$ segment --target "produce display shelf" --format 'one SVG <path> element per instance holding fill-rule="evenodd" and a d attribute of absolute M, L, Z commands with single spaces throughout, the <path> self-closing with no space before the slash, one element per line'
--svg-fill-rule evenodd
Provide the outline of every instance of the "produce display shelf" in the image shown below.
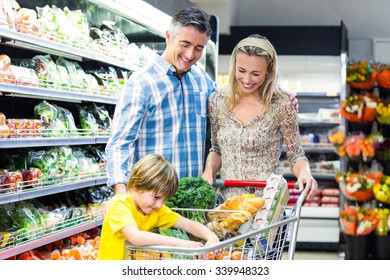
<path fill-rule="evenodd" d="M 10 84 L 0 83 L 0 90 L 3 94 L 8 93 L 13 96 L 18 96 L 38 98 L 47 99 L 66 100 L 70 100 L 79 102 L 80 100 L 110 104 L 115 105 L 117 101 L 117 97 L 104 96 L 96 94 L 91 94 L 81 93 L 63 90 L 33 86 L 27 86 L 16 84 Z"/>
<path fill-rule="evenodd" d="M 54 146 L 75 145 L 85 145 L 99 143 L 104 143 L 100 139 L 98 143 L 96 137 L 85 136 L 81 136 L 76 138 L 53 137 L 37 138 L 30 137 L 14 139 L 10 138 L 6 139 L 2 138 L 0 140 L 0 148 L 10 148 L 31 147 Z"/>
<path fill-rule="evenodd" d="M 42 52 L 47 53 L 58 56 L 67 57 L 77 61 L 81 61 L 85 58 L 91 60 L 99 61 L 107 64 L 120 67 L 125 69 L 132 70 L 136 69 L 135 65 L 132 65 L 120 60 L 92 51 L 89 46 L 80 46 L 80 48 L 70 46 L 45 39 L 40 38 L 26 34 L 17 32 L 12 30 L 0 29 L 0 37 L 2 40 L 3 44 L 7 44 L 15 47 L 29 49 L 34 49 Z M 53 34 L 54 38 L 57 35 Z"/>
<path fill-rule="evenodd" d="M 36 121 L 40 122 L 40 120 L 16 120 L 21 127 L 24 123 L 24 128 L 13 128 L 12 130 L 5 133 L 0 133 L 0 148 L 40 147 L 47 146 L 82 145 L 103 144 L 107 143 L 110 132 L 110 130 L 102 131 L 95 131 L 91 129 L 55 129 L 33 128 L 35 127 L 26 128 L 26 121 L 30 123 Z M 11 123 L 15 123 L 15 121 L 10 121 Z"/>
<path fill-rule="evenodd" d="M 51 230 L 47 227 L 43 227 L 37 230 L 40 232 L 32 231 L 17 237 L 10 237 L 7 244 L 0 250 L 0 260 L 8 258 L 30 250 L 35 249 L 42 246 L 53 242 L 76 234 L 96 227 L 101 225 L 103 220 L 101 211 L 97 215 L 93 217 L 91 213 L 64 221 L 57 224 L 54 226 L 62 229 L 57 229 Z M 25 238 L 28 235 L 29 237 L 26 241 Z M 23 238 L 25 240 L 20 240 Z"/>
<path fill-rule="evenodd" d="M 71 180 L 58 181 L 54 183 L 46 183 L 41 181 L 36 185 L 31 186 L 31 184 L 26 186 L 20 186 L 18 182 L 14 190 L 7 192 L 3 191 L 2 194 L 0 191 L 0 204 L 2 204 L 14 202 L 21 201 L 33 198 L 40 197 L 63 192 L 68 191 L 105 184 L 107 180 L 106 175 L 99 174 L 96 178 L 92 176 L 84 178 L 74 178 Z"/>
<path fill-rule="evenodd" d="M 106 144 L 108 141 L 109 136 L 98 136 L 96 137 L 95 138 L 95 143 L 98 144 Z"/>

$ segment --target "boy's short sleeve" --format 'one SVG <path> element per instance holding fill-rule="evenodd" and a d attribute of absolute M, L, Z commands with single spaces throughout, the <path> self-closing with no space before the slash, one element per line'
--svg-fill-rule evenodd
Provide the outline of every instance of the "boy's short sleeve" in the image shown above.
<path fill-rule="evenodd" d="M 156 227 L 160 227 L 164 230 L 165 230 L 171 227 L 180 219 L 181 215 L 173 211 L 165 205 L 163 205 L 159 212 L 158 226 Z"/>
<path fill-rule="evenodd" d="M 107 220 L 111 228 L 113 233 L 115 234 L 120 231 L 120 230 L 126 226 L 138 226 L 136 221 L 130 210 L 128 205 L 127 205 L 121 201 L 116 203 L 111 207 L 113 208 L 110 217 L 111 218 Z"/>

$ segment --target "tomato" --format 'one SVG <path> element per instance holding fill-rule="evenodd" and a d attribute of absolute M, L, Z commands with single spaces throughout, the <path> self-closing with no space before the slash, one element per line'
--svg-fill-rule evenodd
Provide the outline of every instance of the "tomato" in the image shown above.
<path fill-rule="evenodd" d="M 5 55 L 6 54 L 1 54 L 0 57 L 0 72 L 3 71 L 7 71 L 9 68 L 11 64 L 11 60 L 10 60 L 9 56 Z"/>

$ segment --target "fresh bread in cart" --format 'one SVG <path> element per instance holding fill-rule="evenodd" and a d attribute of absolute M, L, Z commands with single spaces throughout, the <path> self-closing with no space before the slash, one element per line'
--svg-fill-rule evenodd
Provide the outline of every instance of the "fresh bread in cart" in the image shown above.
<path fill-rule="evenodd" d="M 265 202 L 262 197 L 257 197 L 253 194 L 244 194 L 232 197 L 224 201 L 224 203 L 214 208 L 213 215 L 209 215 L 211 221 L 206 225 L 212 230 L 220 237 L 224 237 L 228 233 L 233 233 L 237 232 L 240 227 L 245 223 L 252 219 L 257 212 L 263 207 Z M 232 210 L 231 212 L 227 211 L 224 212 L 224 210 Z"/>

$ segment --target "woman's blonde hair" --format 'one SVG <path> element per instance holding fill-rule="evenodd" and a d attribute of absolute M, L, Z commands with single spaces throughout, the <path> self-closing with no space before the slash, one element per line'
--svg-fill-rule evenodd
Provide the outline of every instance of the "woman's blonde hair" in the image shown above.
<path fill-rule="evenodd" d="M 264 104 L 267 109 L 273 101 L 282 98 L 286 98 L 289 96 L 279 88 L 278 83 L 279 74 L 276 51 L 267 38 L 257 34 L 253 34 L 242 40 L 237 44 L 232 53 L 231 58 L 229 77 L 230 94 L 228 101 L 229 108 L 232 109 L 236 104 L 240 95 L 238 82 L 235 76 L 237 57 L 240 52 L 244 53 L 250 56 L 260 56 L 265 58 L 268 66 L 267 69 L 266 77 L 263 83 L 259 88 L 259 95 Z"/>
<path fill-rule="evenodd" d="M 144 157 L 137 162 L 134 166 L 132 170 L 130 175 L 130 179 L 128 185 L 128 189 L 134 188 L 139 191 L 152 191 L 155 193 L 160 193 L 166 196 L 167 199 L 174 195 L 178 188 L 178 183 L 179 183 L 177 174 L 173 166 L 169 161 L 159 154 L 151 154 Z"/>

